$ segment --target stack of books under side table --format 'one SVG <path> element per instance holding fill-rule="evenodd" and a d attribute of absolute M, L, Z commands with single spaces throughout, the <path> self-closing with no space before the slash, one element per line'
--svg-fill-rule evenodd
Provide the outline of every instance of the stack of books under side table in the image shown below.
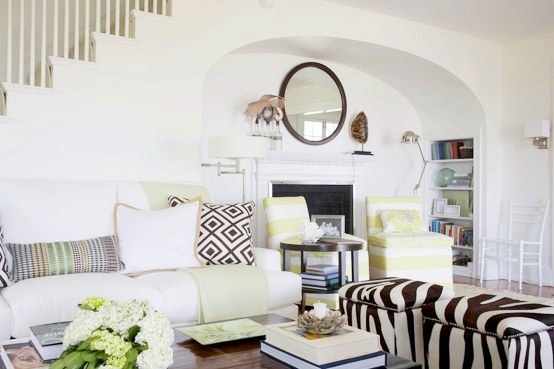
<path fill-rule="evenodd" d="M 320 335 L 308 333 L 297 327 L 297 322 L 289 322 L 266 326 L 266 340 L 261 341 L 260 348 L 262 353 L 290 367 L 304 369 L 362 369 L 381 368 L 386 366 L 386 355 L 381 349 L 378 335 L 347 326 L 330 335 Z"/>
<path fill-rule="evenodd" d="M 318 264 L 316 265 L 310 265 L 306 266 L 306 272 L 300 274 L 302 278 L 302 284 L 303 288 L 308 289 L 326 291 L 335 291 L 339 286 L 340 282 L 338 270 L 338 265 Z"/>

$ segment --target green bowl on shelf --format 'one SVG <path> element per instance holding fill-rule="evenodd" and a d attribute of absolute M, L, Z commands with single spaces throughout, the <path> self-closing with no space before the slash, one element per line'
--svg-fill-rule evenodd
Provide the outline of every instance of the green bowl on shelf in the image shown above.
<path fill-rule="evenodd" d="M 454 176 L 455 171 L 450 168 L 442 168 L 442 169 L 435 171 L 435 172 L 433 176 L 433 182 L 436 187 L 447 187 L 447 186 L 450 182 Z"/>

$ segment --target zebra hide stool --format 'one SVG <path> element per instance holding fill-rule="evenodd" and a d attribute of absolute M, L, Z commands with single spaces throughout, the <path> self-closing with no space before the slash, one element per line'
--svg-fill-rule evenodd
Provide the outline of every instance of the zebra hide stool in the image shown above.
<path fill-rule="evenodd" d="M 554 347 L 554 307 L 490 294 L 482 294 L 475 296 L 466 296 L 453 298 L 449 301 L 441 301 L 423 308 L 423 323 L 426 363 L 426 367 L 430 369 L 448 368 L 453 369 L 468 369 L 472 368 L 495 369 L 505 368 L 516 369 L 532 368 L 539 369 L 554 369 L 553 351 Z"/>
<path fill-rule="evenodd" d="M 421 307 L 427 304 L 431 304 L 437 301 L 452 298 L 455 292 L 440 285 L 402 278 L 392 277 L 367 281 L 351 283 L 339 288 L 339 301 L 341 312 L 348 316 L 348 325 L 380 335 L 379 336 L 383 350 L 409 360 L 423 364 L 424 360 L 423 335 Z"/>

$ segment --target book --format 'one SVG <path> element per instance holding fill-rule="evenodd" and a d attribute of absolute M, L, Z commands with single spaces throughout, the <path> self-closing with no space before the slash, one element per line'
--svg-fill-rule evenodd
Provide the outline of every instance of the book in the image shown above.
<path fill-rule="evenodd" d="M 304 281 L 304 279 L 309 280 L 327 280 L 331 279 L 338 278 L 338 272 L 334 273 L 324 274 L 319 274 L 309 273 L 305 272 L 300 274 L 300 275 Z"/>
<path fill-rule="evenodd" d="M 43 360 L 40 355 L 28 338 L 25 339 L 18 339 L 2 342 L 0 345 L 0 356 L 6 368 L 7 369 L 47 369 L 54 360 Z"/>
<path fill-rule="evenodd" d="M 312 280 L 302 279 L 302 284 L 305 286 L 310 286 L 308 287 L 314 286 L 327 287 L 331 286 L 336 285 L 338 286 L 339 282 L 339 278 L 337 277 L 332 279 L 326 280 Z"/>
<path fill-rule="evenodd" d="M 322 274 L 338 273 L 338 265 L 322 264 L 317 264 L 315 265 L 310 265 L 306 266 L 306 271 L 311 273 Z"/>
<path fill-rule="evenodd" d="M 349 326 L 345 326 L 339 330 L 329 335 L 320 335 L 308 333 L 297 327 L 297 322 L 289 322 L 266 326 L 266 342 L 280 349 L 317 365 L 321 365 L 366 355 L 381 351 L 379 336 L 373 333 L 357 329 Z"/>
<path fill-rule="evenodd" d="M 328 286 L 317 286 L 307 285 L 303 285 L 304 288 L 313 290 L 324 291 L 334 291 L 338 289 L 339 287 L 339 283 Z"/>
<path fill-rule="evenodd" d="M 263 340 L 260 343 L 260 351 L 264 354 L 288 366 L 301 369 L 363 369 L 380 368 L 386 366 L 386 354 L 382 351 L 370 354 L 320 365 L 315 364 L 274 346 Z"/>
<path fill-rule="evenodd" d="M 58 359 L 63 351 L 62 341 L 64 336 L 65 330 L 70 323 L 71 322 L 61 322 L 57 323 L 45 324 L 32 326 L 30 327 L 31 335 L 31 342 L 44 360 Z"/>

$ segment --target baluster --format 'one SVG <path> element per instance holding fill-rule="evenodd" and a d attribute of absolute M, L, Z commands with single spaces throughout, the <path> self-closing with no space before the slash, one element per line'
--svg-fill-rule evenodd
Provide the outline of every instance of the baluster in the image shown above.
<path fill-rule="evenodd" d="M 20 28 L 19 51 L 19 68 L 18 66 L 19 74 L 19 84 L 24 84 L 24 20 L 24 13 L 25 1 L 21 0 L 20 7 L 20 18 L 19 20 L 20 24 Z"/>
<path fill-rule="evenodd" d="M 158 2 L 157 0 L 153 0 L 153 4 L 152 9 L 154 14 L 158 14 Z"/>
<path fill-rule="evenodd" d="M 140 10 L 140 7 L 139 0 L 135 0 L 135 2 L 134 9 L 136 10 Z"/>
<path fill-rule="evenodd" d="M 149 2 L 148 0 L 144 0 L 144 10 L 145 12 L 149 12 Z"/>
<path fill-rule="evenodd" d="M 130 3 L 129 5 L 129 0 L 125 0 L 125 28 L 124 33 L 125 37 L 129 37 L 129 24 L 130 20 L 129 15 L 129 9 Z"/>
<path fill-rule="evenodd" d="M 85 15 L 84 46 L 84 61 L 89 61 L 89 57 L 90 43 L 89 39 L 90 35 L 90 0 L 85 0 Z"/>
<path fill-rule="evenodd" d="M 53 56 L 56 57 L 58 56 L 58 36 L 59 22 L 58 17 L 59 7 L 58 0 L 54 0 L 54 9 L 53 30 Z"/>
<path fill-rule="evenodd" d="M 95 12 L 96 18 L 96 25 L 95 29 L 97 33 L 100 33 L 100 29 L 101 11 L 101 0 L 96 0 L 96 14 Z"/>
<path fill-rule="evenodd" d="M 111 34 L 111 4 L 110 0 L 106 0 L 106 19 L 105 17 L 106 34 Z"/>
<path fill-rule="evenodd" d="M 118 36 L 120 36 L 120 0 L 116 0 L 115 3 L 115 25 L 114 34 Z"/>
<path fill-rule="evenodd" d="M 167 0 L 162 0 L 162 15 L 167 15 Z"/>
<path fill-rule="evenodd" d="M 75 61 L 80 59 L 79 40 L 79 23 L 80 25 L 79 18 L 79 6 L 80 0 L 75 0 L 74 17 L 74 57 Z"/>
<path fill-rule="evenodd" d="M 65 0 L 64 19 L 64 58 L 68 58 L 69 56 L 69 0 Z"/>
<path fill-rule="evenodd" d="M 34 86 L 35 84 L 35 43 L 36 21 L 36 0 L 31 0 L 31 18 L 30 43 L 29 48 L 30 46 L 29 69 L 29 85 Z"/>
<path fill-rule="evenodd" d="M 41 42 L 41 59 L 40 63 L 41 67 L 41 79 L 40 86 L 45 88 L 46 84 L 46 46 L 47 48 L 46 41 L 46 11 L 47 5 L 45 0 L 42 4 L 42 19 Z"/>
<path fill-rule="evenodd" d="M 12 4 L 12 0 L 8 0 L 8 4 L 7 15 L 8 16 L 7 23 L 7 61 L 6 68 L 7 73 L 6 80 L 8 83 L 12 83 Z"/>

